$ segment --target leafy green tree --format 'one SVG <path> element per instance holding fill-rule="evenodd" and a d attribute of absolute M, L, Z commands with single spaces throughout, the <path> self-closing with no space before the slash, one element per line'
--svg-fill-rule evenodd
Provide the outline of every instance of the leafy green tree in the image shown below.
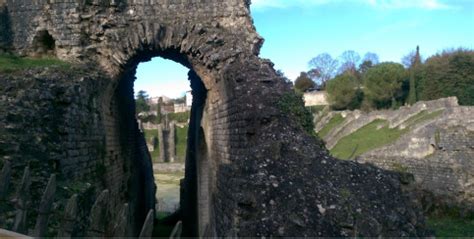
<path fill-rule="evenodd" d="M 474 105 L 474 51 L 465 49 L 459 49 L 455 50 L 448 50 L 428 58 L 423 67 L 423 76 L 418 88 L 418 94 L 421 100 L 432 100 L 444 97 L 455 96 L 457 97 L 461 105 Z"/>
<path fill-rule="evenodd" d="M 345 73 L 347 74 L 340 75 L 331 80 L 327 81 L 326 90 L 328 94 L 328 99 L 331 106 L 334 110 L 354 109 L 359 107 L 362 97 L 362 93 L 360 89 L 359 85 L 355 76 L 349 73 Z"/>
<path fill-rule="evenodd" d="M 370 68 L 364 76 L 364 95 L 372 107 L 379 108 L 387 108 L 391 106 L 396 108 L 397 102 L 397 98 L 401 98 L 403 94 L 403 90 L 402 89 L 403 83 L 406 79 L 406 73 L 403 65 L 396 63 L 382 63 Z"/>
<path fill-rule="evenodd" d="M 316 85 L 311 79 L 306 72 L 301 72 L 299 77 L 295 80 L 295 89 L 301 92 L 304 92 L 310 89 L 315 88 Z"/>
<path fill-rule="evenodd" d="M 150 107 L 147 102 L 149 97 L 146 91 L 141 90 L 137 93 L 135 102 L 136 108 L 136 113 L 137 115 L 142 112 L 146 112 L 150 110 Z"/>

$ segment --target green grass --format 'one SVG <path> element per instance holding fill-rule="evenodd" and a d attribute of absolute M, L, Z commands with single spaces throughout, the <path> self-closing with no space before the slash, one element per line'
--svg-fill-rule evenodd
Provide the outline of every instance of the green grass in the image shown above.
<path fill-rule="evenodd" d="M 429 228 L 435 231 L 435 235 L 438 237 L 474 237 L 474 218 L 467 218 L 465 219 L 446 216 L 447 217 L 428 217 L 427 221 Z"/>
<path fill-rule="evenodd" d="M 417 114 L 411 117 L 407 120 L 404 123 L 409 127 L 413 126 L 420 123 L 428 120 L 433 119 L 439 116 L 443 113 L 443 111 L 445 110 L 442 109 L 432 112 L 429 113 L 428 111 L 424 110 Z"/>
<path fill-rule="evenodd" d="M 9 55 L 2 54 L 0 57 L 0 72 L 12 72 L 20 70 L 41 67 L 46 67 L 53 66 L 65 69 L 70 68 L 70 64 L 67 63 L 55 58 L 26 58 Z"/>
<path fill-rule="evenodd" d="M 187 141 L 188 125 L 186 125 L 186 126 L 182 128 L 180 127 L 176 127 L 176 161 L 180 162 L 184 162 L 185 160 L 186 155 Z M 150 141 L 152 137 L 158 137 L 158 130 L 144 130 L 144 136 L 147 142 L 152 142 Z M 150 152 L 152 159 L 154 160 L 158 159 L 159 155 L 159 147 L 158 147 L 152 152 Z"/>
<path fill-rule="evenodd" d="M 180 127 L 176 127 L 176 151 L 177 161 L 185 161 L 186 154 L 187 142 L 188 125 L 186 125 L 186 126 L 182 128 Z"/>
<path fill-rule="evenodd" d="M 174 120 L 180 123 L 187 123 L 190 117 L 190 111 L 186 111 L 188 112 L 173 113 L 169 113 L 168 116 L 169 121 L 173 121 Z"/>
<path fill-rule="evenodd" d="M 341 114 L 335 114 L 330 120 L 318 133 L 319 137 L 323 138 L 333 129 L 344 121 L 344 119 Z"/>
<path fill-rule="evenodd" d="M 388 128 L 388 122 L 384 120 L 375 120 L 368 124 L 351 134 L 346 136 L 339 140 L 335 147 L 331 151 L 331 153 L 334 157 L 342 159 L 348 159 L 352 156 L 353 157 L 358 156 L 364 153 L 369 151 L 383 146 L 395 142 L 402 135 L 407 132 L 407 129 L 401 130 L 397 128 L 392 129 Z M 376 129 L 380 126 L 383 126 L 379 129 Z"/>
<path fill-rule="evenodd" d="M 436 118 L 443 113 L 443 109 L 432 112 L 429 112 L 425 110 L 411 117 L 404 122 L 407 127 L 404 129 L 395 128 L 391 129 L 388 126 L 388 122 L 384 120 L 375 120 L 349 135 L 344 137 L 338 141 L 335 147 L 331 150 L 331 154 L 335 157 L 342 159 L 347 159 L 358 156 L 371 150 L 393 143 L 397 140 L 404 134 L 408 132 L 411 127 L 425 121 Z M 334 120 L 335 116 L 331 120 L 320 132 L 321 137 L 323 137 L 333 128 L 342 122 L 341 117 Z M 384 126 L 379 129 L 376 129 L 380 126 Z"/>

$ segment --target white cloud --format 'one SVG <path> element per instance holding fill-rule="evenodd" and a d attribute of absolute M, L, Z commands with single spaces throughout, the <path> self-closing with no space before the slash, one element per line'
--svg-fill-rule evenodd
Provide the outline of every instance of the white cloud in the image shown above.
<path fill-rule="evenodd" d="M 388 9 L 414 8 L 427 9 L 431 10 L 438 9 L 445 9 L 452 8 L 452 7 L 446 4 L 441 2 L 438 0 L 367 0 L 367 3 L 375 7 L 378 7 Z"/>
<path fill-rule="evenodd" d="M 449 9 L 454 7 L 437 0 L 252 0 L 252 8 L 258 10 L 269 8 L 276 8 L 299 7 L 316 6 L 320 5 L 331 4 L 343 4 L 348 3 L 363 4 L 378 8 L 389 9 L 415 8 L 432 10 L 437 9 Z"/>

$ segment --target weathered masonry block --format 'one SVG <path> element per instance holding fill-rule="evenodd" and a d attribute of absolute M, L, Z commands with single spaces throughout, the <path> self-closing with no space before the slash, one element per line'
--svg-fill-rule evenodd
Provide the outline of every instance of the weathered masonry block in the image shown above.
<path fill-rule="evenodd" d="M 7 0 L 6 13 L 11 31 L 1 28 L 0 36 L 8 35 L 10 50 L 19 55 L 41 56 L 51 54 L 74 65 L 70 70 L 63 70 L 52 67 L 0 74 L 0 129 L 0 164 L 12 163 L 12 182 L 18 185 L 24 168 L 29 165 L 32 172 L 32 198 L 39 198 L 51 174 L 56 174 L 60 192 L 55 200 L 59 211 L 66 206 L 67 199 L 76 193 L 82 201 L 77 225 L 72 236 L 92 235 L 86 222 L 95 203 L 105 190 L 109 196 L 103 205 L 107 221 L 98 229 L 106 235 L 138 236 L 150 211 L 155 205 L 152 167 L 143 137 L 139 131 L 134 112 L 133 84 L 138 63 L 158 56 L 178 62 L 188 68 L 193 96 L 181 209 L 183 236 L 425 236 L 424 219 L 410 195 L 402 193 L 398 175 L 375 167 L 332 159 L 318 140 L 305 133 L 300 125 L 278 106 L 284 95 L 292 92 L 289 85 L 275 71 L 271 62 L 257 57 L 263 40 L 257 33 L 252 23 L 248 0 L 132 0 L 98 1 Z M 11 216 L 15 206 L 7 203 L 5 221 L 0 226 L 12 229 Z M 129 223 L 126 230 L 117 231 L 115 223 L 124 221 L 123 215 L 128 215 Z M 51 222 L 48 232 L 54 237 L 60 229 Z M 50 221 L 58 221 L 62 216 L 52 213 Z M 7 194 L 10 199 L 14 193 L 10 188 Z"/>

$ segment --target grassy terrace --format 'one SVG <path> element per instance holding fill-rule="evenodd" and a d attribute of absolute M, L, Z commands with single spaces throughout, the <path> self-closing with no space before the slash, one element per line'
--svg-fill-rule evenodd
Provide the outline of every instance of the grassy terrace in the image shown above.
<path fill-rule="evenodd" d="M 348 159 L 352 156 L 353 157 L 357 156 L 369 151 L 383 146 L 394 142 L 403 134 L 407 132 L 407 128 L 403 130 L 396 128 L 390 129 L 388 126 L 388 122 L 384 120 L 375 120 L 361 128 L 353 133 L 339 140 L 335 147 L 331 150 L 332 156 L 342 159 Z"/>
<path fill-rule="evenodd" d="M 335 147 L 331 150 L 332 156 L 342 159 L 347 159 L 358 156 L 371 150 L 393 143 L 410 130 L 410 128 L 418 124 L 435 118 L 441 115 L 444 110 L 443 109 L 431 112 L 424 110 L 408 119 L 404 123 L 408 126 L 404 129 L 396 128 L 390 129 L 388 126 L 388 122 L 384 120 L 375 120 L 349 135 L 344 137 L 338 141 Z M 320 132 L 321 137 L 329 132 L 333 128 L 342 122 L 341 118 L 336 118 L 337 114 Z"/>
<path fill-rule="evenodd" d="M 429 112 L 425 110 L 422 111 L 416 115 L 411 117 L 407 120 L 405 122 L 406 125 L 410 127 L 422 122 L 430 120 L 435 118 L 441 115 L 444 111 L 445 110 L 441 109 L 433 112 Z"/>
<path fill-rule="evenodd" d="M 46 67 L 53 66 L 65 69 L 69 68 L 70 64 L 67 63 L 55 58 L 39 58 L 17 57 L 17 56 L 1 54 L 0 57 L 0 72 L 12 72 L 20 70 L 41 67 Z"/>
<path fill-rule="evenodd" d="M 341 124 L 344 120 L 344 119 L 341 114 L 335 114 L 330 120 L 318 133 L 319 137 L 323 138 L 333 129 L 337 126 Z"/>

